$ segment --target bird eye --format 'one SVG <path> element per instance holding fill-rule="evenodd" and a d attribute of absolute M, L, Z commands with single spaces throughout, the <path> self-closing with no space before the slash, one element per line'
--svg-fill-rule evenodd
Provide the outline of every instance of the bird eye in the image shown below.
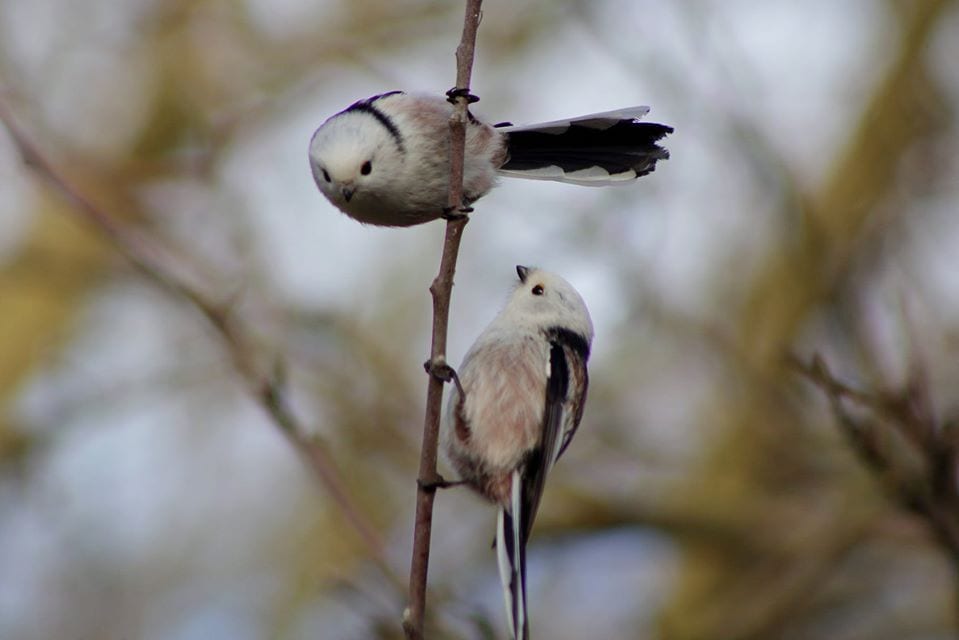
<path fill-rule="evenodd" d="M 543 295 L 544 291 L 544 287 L 541 285 L 536 285 L 531 290 L 532 294 L 538 296 Z"/>
<path fill-rule="evenodd" d="M 328 183 L 332 182 L 329 174 L 326 169 L 322 169 L 322 174 L 326 182 Z"/>
<path fill-rule="evenodd" d="M 361 166 L 361 174 L 365 175 L 369 175 L 372 170 L 372 166 L 371 161 L 365 161 Z"/>

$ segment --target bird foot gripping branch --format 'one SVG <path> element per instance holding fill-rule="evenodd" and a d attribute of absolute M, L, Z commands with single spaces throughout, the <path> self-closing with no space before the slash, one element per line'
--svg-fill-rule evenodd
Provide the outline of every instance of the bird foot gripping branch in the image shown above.
<path fill-rule="evenodd" d="M 454 207 L 448 206 L 443 208 L 442 218 L 448 221 L 455 221 L 467 219 L 469 218 L 469 214 L 473 212 L 474 208 L 470 206 Z"/>
<path fill-rule="evenodd" d="M 447 101 L 455 105 L 459 98 L 465 98 L 468 104 L 474 104 L 480 100 L 480 98 L 470 92 L 469 88 L 459 87 L 454 87 L 446 92 Z"/>
<path fill-rule="evenodd" d="M 424 362 L 424 368 L 430 376 L 445 383 L 453 382 L 460 394 L 464 393 L 458 376 L 454 368 L 446 362 L 445 358 L 441 356 L 437 359 Z"/>
<path fill-rule="evenodd" d="M 442 475 L 438 474 L 434 477 L 436 478 L 427 481 L 425 480 L 417 479 L 417 486 L 421 489 L 428 492 L 434 492 L 439 489 L 444 489 L 457 487 L 466 484 L 466 480 L 458 480 L 454 481 L 446 480 Z"/>

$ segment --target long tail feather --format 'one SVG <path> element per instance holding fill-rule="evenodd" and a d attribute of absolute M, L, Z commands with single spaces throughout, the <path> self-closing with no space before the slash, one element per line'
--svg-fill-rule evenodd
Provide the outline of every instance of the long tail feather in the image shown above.
<path fill-rule="evenodd" d="M 532 179 L 554 180 L 588 186 L 600 186 L 625 183 L 654 171 L 657 161 L 668 159 L 669 151 L 655 143 L 673 131 L 673 127 L 661 124 L 640 122 L 639 118 L 648 113 L 648 107 L 633 107 L 614 111 L 587 115 L 572 119 L 522 126 L 507 126 L 503 128 L 509 140 L 509 158 L 498 170 L 502 175 Z"/>
<path fill-rule="evenodd" d="M 513 640 L 529 640 L 529 629 L 526 608 L 526 554 L 524 538 L 521 525 L 521 480 L 519 472 L 514 472 L 510 509 L 500 508 L 497 522 L 496 545 L 498 566 L 503 589 L 505 605 Z"/>

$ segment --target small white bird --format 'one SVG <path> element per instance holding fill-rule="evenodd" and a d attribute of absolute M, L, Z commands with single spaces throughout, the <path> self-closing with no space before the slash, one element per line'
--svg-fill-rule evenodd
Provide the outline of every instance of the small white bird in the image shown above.
<path fill-rule="evenodd" d="M 517 266 L 520 282 L 506 305 L 470 348 L 456 378 L 458 382 L 450 397 L 443 429 L 443 441 L 449 458 L 463 482 L 498 506 L 496 548 L 511 633 L 518 640 L 529 636 L 526 608 L 526 545 L 550 469 L 569 444 L 581 420 L 588 387 L 587 363 L 593 336 L 592 320 L 580 294 L 562 277 L 546 271 Z"/>
<path fill-rule="evenodd" d="M 360 222 L 381 226 L 411 226 L 440 218 L 448 213 L 450 122 L 452 105 L 441 97 L 392 91 L 357 102 L 333 116 L 317 129 L 310 142 L 310 164 L 316 184 L 329 201 L 346 214 Z M 657 161 L 669 158 L 668 151 L 655 143 L 674 130 L 663 124 L 638 122 L 650 109 L 640 106 L 564 120 L 524 126 L 505 124 L 489 125 L 470 115 L 467 128 L 464 174 L 464 198 L 466 206 L 483 196 L 494 186 L 497 175 L 558 181 L 587 186 L 621 185 L 653 171 Z"/>

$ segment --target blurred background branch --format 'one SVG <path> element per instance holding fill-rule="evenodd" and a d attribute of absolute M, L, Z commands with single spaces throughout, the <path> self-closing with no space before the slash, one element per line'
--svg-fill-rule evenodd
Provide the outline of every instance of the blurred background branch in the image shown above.
<path fill-rule="evenodd" d="M 919 364 L 903 389 L 893 392 L 867 392 L 851 388 L 835 378 L 821 357 L 815 355 L 809 365 L 795 361 L 796 368 L 826 394 L 841 428 L 862 461 L 881 480 L 892 497 L 905 509 L 925 519 L 953 566 L 956 578 L 955 595 L 957 621 L 959 625 L 959 474 L 959 440 L 956 429 L 958 415 L 943 421 L 935 417 L 927 378 Z M 868 410 L 872 418 L 854 416 L 846 407 L 847 401 Z"/>
<path fill-rule="evenodd" d="M 288 405 L 282 372 L 284 365 L 278 359 L 271 369 L 262 362 L 265 358 L 257 353 L 234 314 L 233 303 L 215 304 L 205 295 L 166 266 L 171 260 L 161 258 L 155 246 L 131 226 L 120 221 L 101 209 L 75 188 L 25 136 L 15 123 L 6 106 L 0 101 L 0 118 L 17 148 L 25 165 L 50 184 L 66 201 L 73 212 L 97 231 L 147 278 L 195 307 L 218 333 L 228 351 L 237 371 L 248 387 L 249 391 L 309 466 L 367 548 L 371 557 L 379 562 L 386 575 L 398 589 L 402 581 L 385 562 L 383 543 L 374 525 L 353 501 L 323 443 L 316 437 L 310 437 Z"/>
<path fill-rule="evenodd" d="M 903 161 L 919 141 L 942 132 L 942 93 L 926 66 L 929 41 L 949 2 L 932 0 L 898 6 L 901 16 L 890 48 L 894 53 L 820 191 L 809 193 L 800 191 L 784 199 L 785 219 L 791 221 L 791 233 L 770 253 L 766 264 L 745 290 L 736 348 L 739 362 L 764 384 L 742 397 L 733 411 L 717 409 L 719 441 L 713 445 L 707 461 L 684 480 L 679 499 L 687 492 L 715 508 L 739 511 L 756 501 L 805 499 L 796 492 L 795 479 L 808 473 L 802 470 L 818 455 L 811 449 L 806 460 L 795 453 L 773 458 L 761 432 L 772 427 L 792 443 L 809 429 L 806 416 L 795 408 L 783 359 L 808 325 L 810 315 L 834 299 L 849 280 L 862 252 L 870 250 L 864 231 L 890 196 Z M 794 617 L 801 615 L 813 592 L 820 590 L 855 545 L 834 545 L 836 527 L 858 517 L 848 511 L 848 501 L 864 500 L 863 487 L 856 483 L 838 491 L 847 494 L 821 522 L 822 529 L 809 531 L 800 541 L 788 534 L 797 524 L 791 518 L 770 524 L 763 537 L 782 541 L 782 548 L 764 553 L 730 553 L 730 548 L 691 538 L 686 551 L 688 569 L 682 574 L 678 595 L 662 620 L 666 637 L 687 639 L 713 637 L 764 638 L 781 636 Z M 771 580 L 772 576 L 818 566 L 820 571 L 800 589 L 794 580 Z M 744 529 L 754 526 L 750 518 L 738 518 Z M 785 566 L 776 556 L 787 555 Z M 687 615 L 694 608 L 700 615 Z"/>

